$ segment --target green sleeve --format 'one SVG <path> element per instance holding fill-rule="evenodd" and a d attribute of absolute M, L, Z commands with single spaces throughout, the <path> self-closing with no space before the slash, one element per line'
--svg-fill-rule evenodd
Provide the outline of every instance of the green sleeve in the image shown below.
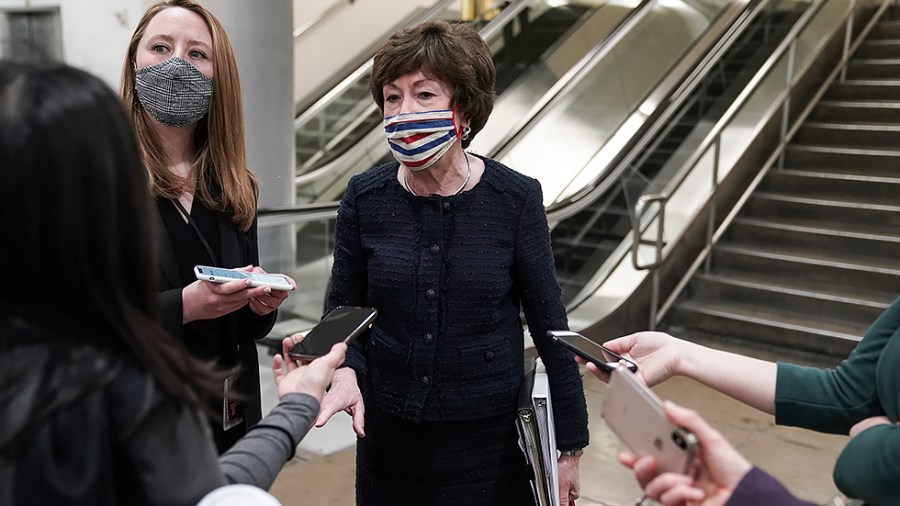
<path fill-rule="evenodd" d="M 864 431 L 851 440 L 840 455 L 834 469 L 834 481 L 838 488 L 848 496 L 863 500 L 869 505 L 892 505 L 900 503 L 900 428 L 896 425 L 878 425 Z"/>
<path fill-rule="evenodd" d="M 852 425 L 865 418 L 885 414 L 877 393 L 876 373 L 878 364 L 885 346 L 900 326 L 900 297 L 892 303 L 872 325 L 850 356 L 833 369 L 823 370 L 783 363 L 778 363 L 775 399 L 775 415 L 777 424 L 796 426 L 828 433 L 847 434 Z"/>

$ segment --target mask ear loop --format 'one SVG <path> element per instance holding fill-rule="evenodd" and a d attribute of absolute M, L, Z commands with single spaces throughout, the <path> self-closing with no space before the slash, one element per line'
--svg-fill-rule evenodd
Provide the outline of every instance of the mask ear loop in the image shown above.
<path fill-rule="evenodd" d="M 453 120 L 455 133 L 457 138 L 464 140 L 468 140 L 471 130 L 472 129 L 468 126 L 463 127 L 461 124 L 458 124 L 459 115 L 456 107 L 455 106 L 451 109 L 453 116 Z"/>

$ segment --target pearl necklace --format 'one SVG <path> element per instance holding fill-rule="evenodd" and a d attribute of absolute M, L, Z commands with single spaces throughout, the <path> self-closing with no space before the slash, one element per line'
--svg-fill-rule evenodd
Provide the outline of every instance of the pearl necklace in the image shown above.
<path fill-rule="evenodd" d="M 470 179 L 472 172 L 468 155 L 465 151 L 464 154 L 467 164 L 467 174 L 459 188 L 450 196 L 455 196 L 461 193 L 467 185 Z M 410 187 L 406 173 L 404 173 L 403 181 L 403 185 L 407 191 L 415 196 L 420 196 Z"/>

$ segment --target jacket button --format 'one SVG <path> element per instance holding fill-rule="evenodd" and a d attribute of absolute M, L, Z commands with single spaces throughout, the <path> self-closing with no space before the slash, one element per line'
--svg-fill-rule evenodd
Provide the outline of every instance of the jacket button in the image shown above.
<path fill-rule="evenodd" d="M 424 336 L 424 340 L 426 344 L 430 344 L 433 342 L 434 338 L 433 334 L 431 333 L 426 333 Z"/>
<path fill-rule="evenodd" d="M 428 300 L 432 300 L 436 298 L 436 291 L 433 289 L 428 289 L 426 292 L 426 297 Z"/>
<path fill-rule="evenodd" d="M 493 351 L 488 351 L 484 353 L 484 358 L 486 362 L 491 362 L 495 357 L 495 355 Z"/>
<path fill-rule="evenodd" d="M 448 202 L 443 202 L 442 206 L 445 211 L 450 209 L 450 203 Z"/>
<path fill-rule="evenodd" d="M 430 384 L 430 378 L 427 376 L 422 376 L 420 380 L 422 384 L 427 386 L 428 385 Z"/>
<path fill-rule="evenodd" d="M 432 255 L 437 255 L 440 251 L 440 246 L 437 244 L 435 244 L 430 247 L 430 251 Z"/>

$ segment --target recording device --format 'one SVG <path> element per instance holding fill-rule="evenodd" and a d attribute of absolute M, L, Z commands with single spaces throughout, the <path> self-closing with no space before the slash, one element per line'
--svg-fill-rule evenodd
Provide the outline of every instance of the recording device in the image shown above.
<path fill-rule="evenodd" d="M 194 269 L 195 276 L 199 280 L 217 283 L 225 283 L 238 280 L 251 280 L 250 286 L 259 287 L 267 286 L 275 290 L 287 291 L 291 291 L 293 288 L 286 276 L 279 274 L 258 273 L 241 271 L 233 269 L 229 269 L 198 265 Z"/>
<path fill-rule="evenodd" d="M 334 344 L 341 342 L 348 343 L 357 338 L 364 332 L 370 328 L 377 315 L 377 310 L 368 307 L 340 306 L 333 310 L 308 332 L 303 340 L 292 347 L 289 351 L 289 357 L 296 360 L 311 360 L 327 354 Z"/>
<path fill-rule="evenodd" d="M 579 333 L 571 331 L 554 331 L 550 330 L 547 334 L 555 341 L 568 349 L 577 355 L 594 364 L 603 371 L 610 373 L 619 366 L 619 362 L 623 361 L 627 364 L 627 368 L 633 372 L 635 372 L 639 369 L 635 363 L 619 355 L 605 347 L 594 342 Z"/>
<path fill-rule="evenodd" d="M 686 473 L 689 469 L 694 454 L 698 448 L 698 442 L 693 434 L 671 423 L 666 416 L 660 399 L 647 387 L 636 378 L 635 374 L 625 368 L 619 367 L 612 372 L 601 414 L 608 426 L 631 451 L 640 457 L 651 455 L 655 457 L 660 472 Z"/>

